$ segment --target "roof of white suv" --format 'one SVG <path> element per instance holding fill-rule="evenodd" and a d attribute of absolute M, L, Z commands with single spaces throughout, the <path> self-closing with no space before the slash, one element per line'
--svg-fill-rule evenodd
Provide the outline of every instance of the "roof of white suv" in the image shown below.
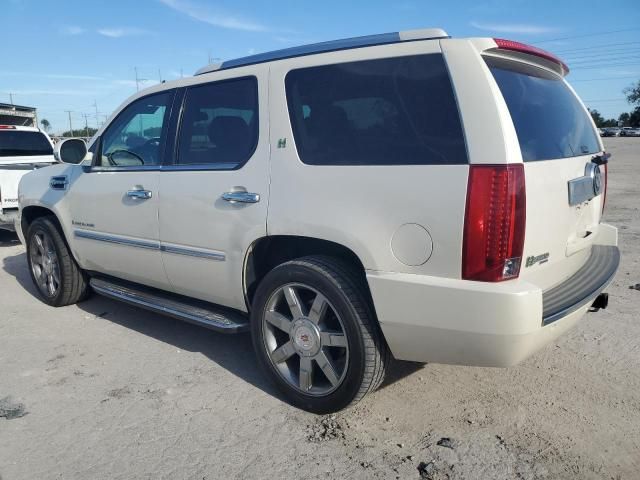
<path fill-rule="evenodd" d="M 450 38 L 446 31 L 439 28 L 428 28 L 363 36 L 329 41 L 288 48 L 249 56 L 208 65 L 198 70 L 194 75 L 199 75 L 211 72 L 272 61 L 334 51 L 410 41 L 435 39 Z"/>

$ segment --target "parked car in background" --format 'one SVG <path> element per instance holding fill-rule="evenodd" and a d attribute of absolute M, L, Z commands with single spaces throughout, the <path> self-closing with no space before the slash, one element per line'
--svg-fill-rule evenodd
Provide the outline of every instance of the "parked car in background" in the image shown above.
<path fill-rule="evenodd" d="M 634 131 L 633 127 L 622 127 L 619 131 L 619 136 L 632 136 L 634 135 L 630 134 L 633 129 Z"/>
<path fill-rule="evenodd" d="M 607 307 L 606 288 L 618 268 L 617 228 L 602 223 L 608 158 L 588 111 L 564 79 L 569 68 L 550 53 L 516 42 L 492 38 L 454 39 L 438 28 L 339 40 L 263 54 L 204 67 L 195 76 L 157 85 L 129 98 L 98 133 L 88 150 L 81 140 L 64 140 L 55 147 L 64 164 L 24 176 L 20 184 L 20 216 L 16 224 L 25 247 L 32 279 L 43 301 L 57 307 L 83 300 L 91 291 L 223 332 L 251 331 L 258 364 L 293 404 L 313 412 L 333 412 L 355 403 L 382 383 L 390 357 L 409 361 L 504 367 L 517 364 L 573 326 L 587 311 Z"/>
<path fill-rule="evenodd" d="M 603 129 L 603 137 L 612 137 L 619 136 L 620 129 L 616 127 L 609 127 Z"/>
<path fill-rule="evenodd" d="M 11 125 L 0 125 L 0 228 L 14 230 L 14 220 L 18 215 L 18 188 L 19 182 L 23 175 L 35 169 L 50 165 L 56 162 L 53 155 L 53 145 L 48 135 L 43 131 L 37 128 Z"/>
<path fill-rule="evenodd" d="M 631 129 L 626 131 L 626 132 L 625 136 L 632 137 L 636 137 L 640 136 L 640 128 L 633 128 Z"/>

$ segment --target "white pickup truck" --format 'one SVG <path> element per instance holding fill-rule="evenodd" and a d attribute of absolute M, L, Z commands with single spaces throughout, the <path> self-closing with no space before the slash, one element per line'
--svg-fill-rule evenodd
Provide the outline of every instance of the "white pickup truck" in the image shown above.
<path fill-rule="evenodd" d="M 293 404 L 314 412 L 336 411 L 354 403 L 381 384 L 390 355 L 411 361 L 506 367 L 518 363 L 570 328 L 588 311 L 607 307 L 605 289 L 618 269 L 617 229 L 601 222 L 605 201 L 608 157 L 586 108 L 566 81 L 567 66 L 548 52 L 512 41 L 488 38 L 454 39 L 438 28 L 368 36 L 289 49 L 207 66 L 192 77 L 164 83 L 136 94 L 119 108 L 87 148 L 79 139 L 58 143 L 56 153 L 66 163 L 26 175 L 20 183 L 18 232 L 26 246 L 30 272 L 44 301 L 56 307 L 82 301 L 91 291 L 222 332 L 251 331 L 258 363 Z"/>
<path fill-rule="evenodd" d="M 53 144 L 48 135 L 37 128 L 11 125 L 0 125 L 0 228 L 13 230 L 15 219 L 18 215 L 18 188 L 19 182 L 23 175 L 35 169 L 50 165 L 56 162 L 53 155 Z"/>

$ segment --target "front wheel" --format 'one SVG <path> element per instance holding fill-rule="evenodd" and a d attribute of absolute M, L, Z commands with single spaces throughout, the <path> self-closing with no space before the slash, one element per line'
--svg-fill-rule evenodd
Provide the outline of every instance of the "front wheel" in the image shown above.
<path fill-rule="evenodd" d="M 281 264 L 266 275 L 257 289 L 252 308 L 252 338 L 260 364 L 291 403 L 303 409 L 316 413 L 325 413 L 338 411 L 360 400 L 382 382 L 389 353 L 376 320 L 362 279 L 350 266 L 330 257 L 310 256 Z"/>
<path fill-rule="evenodd" d="M 86 297 L 89 289 L 86 275 L 76 263 L 64 239 L 52 217 L 40 217 L 33 221 L 28 229 L 26 237 L 27 257 L 32 280 L 38 289 L 42 298 L 47 304 L 58 307 L 76 303 Z"/>

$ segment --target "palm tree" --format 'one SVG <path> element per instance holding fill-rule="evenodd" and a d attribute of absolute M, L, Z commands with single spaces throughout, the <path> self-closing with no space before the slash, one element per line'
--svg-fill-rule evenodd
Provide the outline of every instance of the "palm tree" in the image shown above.
<path fill-rule="evenodd" d="M 50 122 L 46 119 L 42 119 L 41 122 L 40 122 L 44 130 L 47 132 L 50 130 L 51 126 Z"/>

